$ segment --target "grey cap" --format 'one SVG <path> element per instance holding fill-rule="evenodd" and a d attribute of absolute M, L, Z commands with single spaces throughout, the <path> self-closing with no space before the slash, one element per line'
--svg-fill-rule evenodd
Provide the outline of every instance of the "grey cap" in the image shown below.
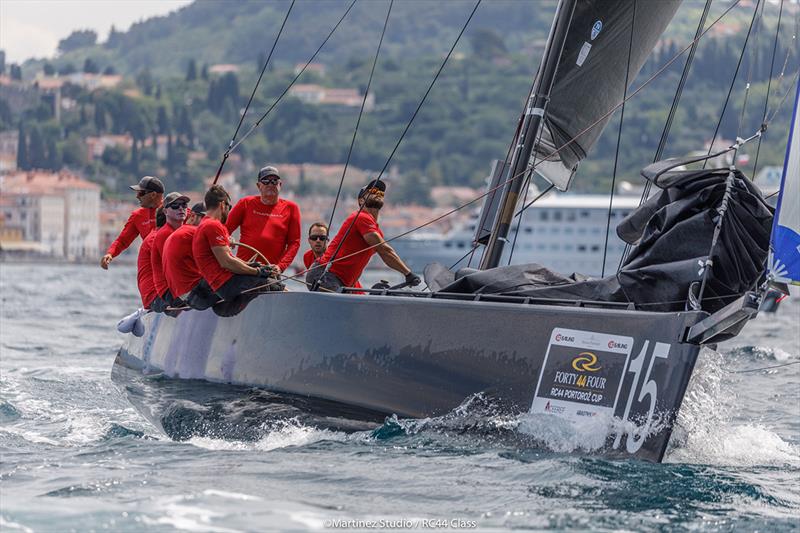
<path fill-rule="evenodd" d="M 165 207 L 176 201 L 182 201 L 188 204 L 190 198 L 178 192 L 171 192 L 164 197 L 163 202 L 164 207 Z"/>
<path fill-rule="evenodd" d="M 196 214 L 205 216 L 207 212 L 205 205 L 203 202 L 198 202 L 192 206 L 191 211 Z"/>
<path fill-rule="evenodd" d="M 131 189 L 135 191 L 144 191 L 162 193 L 165 191 L 164 185 L 158 178 L 150 176 L 146 176 L 141 179 L 137 185 L 130 186 Z"/>
<path fill-rule="evenodd" d="M 257 180 L 260 180 L 267 177 L 272 176 L 278 177 L 280 179 L 281 177 L 278 171 L 275 167 L 271 166 L 267 166 L 260 169 Z"/>

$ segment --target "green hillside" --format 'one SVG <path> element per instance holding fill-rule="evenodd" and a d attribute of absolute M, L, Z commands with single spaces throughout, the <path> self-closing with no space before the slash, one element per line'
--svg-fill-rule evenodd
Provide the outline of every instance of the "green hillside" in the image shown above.
<path fill-rule="evenodd" d="M 56 123 L 42 107 L 18 115 L 0 100 L 0 129 L 19 128 L 26 142 L 24 166 L 73 167 L 104 184 L 111 193 L 143 172 L 169 176 L 182 188 L 201 188 L 201 179 L 216 168 L 254 84 L 259 63 L 263 61 L 289 5 L 287 1 L 196 2 L 168 16 L 146 20 L 98 45 L 83 33 L 72 36 L 57 59 L 23 64 L 22 78 L 30 79 L 40 71 L 112 71 L 125 75 L 126 81 L 116 89 L 91 92 L 69 84 L 63 91 L 78 104 Z M 408 200 L 425 201 L 428 186 L 438 184 L 479 186 L 493 159 L 503 159 L 527 95 L 555 7 L 555 1 L 505 1 L 483 2 L 392 162 L 405 180 L 400 193 Z M 371 90 L 376 105 L 362 120 L 350 164 L 366 169 L 380 170 L 471 10 L 473 2 L 395 1 Z M 311 105 L 286 96 L 238 152 L 255 163 L 344 163 L 357 116 L 357 107 Z M 681 155 L 701 147 L 714 133 L 753 11 L 753 5 L 738 7 L 724 21 L 727 32 L 715 32 L 702 42 L 664 155 Z M 360 0 L 315 60 L 327 66 L 325 75 L 306 73 L 298 82 L 364 90 L 388 3 Z M 344 12 L 349 1 L 297 1 L 244 128 L 270 106 L 292 81 L 295 64 L 305 62 Z M 754 30 L 719 132 L 725 138 L 751 134 L 762 121 L 778 8 L 769 3 Z M 651 162 L 684 60 L 682 56 L 627 106 L 617 173 L 622 179 L 634 179 L 641 167 Z M 691 40 L 703 4 L 686 1 L 634 86 L 652 75 Z M 614 119 L 581 169 L 575 187 L 582 190 L 606 191 L 613 168 L 618 122 Z M 797 68 L 797 53 L 789 53 L 798 7 L 787 3 L 773 73 L 769 109 L 774 110 Z M 771 125 L 759 155 L 759 167 L 782 162 L 789 119 L 783 111 Z M 85 162 L 85 137 L 105 134 L 130 134 L 135 140 L 132 150 L 110 149 L 99 161 Z M 168 156 L 160 158 L 147 142 L 154 135 L 169 135 Z M 208 66 L 220 63 L 239 65 L 237 74 L 208 75 Z M 741 113 L 746 81 L 752 82 L 745 114 Z M 335 189 L 335 183 L 315 185 L 317 193 Z M 711 21 L 728 5 L 712 9 Z M 204 159 L 191 156 L 201 150 L 209 155 Z M 779 76 L 785 62 L 787 75 Z"/>

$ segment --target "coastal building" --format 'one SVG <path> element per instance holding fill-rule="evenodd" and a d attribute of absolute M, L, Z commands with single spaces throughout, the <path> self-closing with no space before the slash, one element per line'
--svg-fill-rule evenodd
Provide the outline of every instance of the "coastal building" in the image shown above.
<path fill-rule="evenodd" d="M 17 170 L 17 155 L 19 135 L 18 130 L 0 131 L 0 173 L 11 172 Z"/>
<path fill-rule="evenodd" d="M 14 172 L 0 177 L 0 188 L 4 201 L 1 206 L 5 226 L 19 229 L 24 241 L 37 244 L 42 253 L 71 260 L 94 259 L 98 257 L 99 231 L 100 187 L 66 171 L 55 173 L 47 171 L 34 170 L 26 172 Z"/>
<path fill-rule="evenodd" d="M 314 84 L 296 84 L 289 90 L 289 94 L 299 99 L 305 103 L 313 105 L 338 105 L 350 107 L 360 107 L 364 98 L 357 89 L 352 88 L 329 88 Z M 374 94 L 370 93 L 367 97 L 364 106 L 364 111 L 369 111 L 373 110 L 375 105 Z"/>

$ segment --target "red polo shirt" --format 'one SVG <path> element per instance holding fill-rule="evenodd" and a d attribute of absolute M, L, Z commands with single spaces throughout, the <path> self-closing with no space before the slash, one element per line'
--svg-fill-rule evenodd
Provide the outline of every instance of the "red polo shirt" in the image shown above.
<path fill-rule="evenodd" d="M 326 251 L 320 259 L 320 264 L 327 264 L 334 252 L 339 247 L 339 243 L 344 239 L 343 243 L 330 269 L 342 282 L 345 286 L 355 287 L 361 274 L 372 256 L 376 252 L 376 248 L 370 248 L 363 236 L 369 233 L 377 233 L 383 238 L 383 234 L 376 220 L 368 213 L 362 211 L 352 213 L 343 223 L 339 231 L 329 245 Z M 343 237 L 350 227 L 346 238 Z"/>
<path fill-rule="evenodd" d="M 157 295 L 153 279 L 153 273 L 151 263 L 151 251 L 156 232 L 151 232 L 144 240 L 140 247 L 137 262 L 137 282 L 144 309 L 149 309 L 150 305 Z"/>
<path fill-rule="evenodd" d="M 300 248 L 300 210 L 296 203 L 280 198 L 275 205 L 264 205 L 259 195 L 242 198 L 230 212 L 226 224 L 228 231 L 232 234 L 237 228 L 241 228 L 240 241 L 259 250 L 271 264 L 277 265 L 282 271 L 290 266 Z M 247 262 L 252 257 L 253 251 L 240 246 L 236 255 Z"/>
<path fill-rule="evenodd" d="M 202 279 L 192 253 L 192 241 L 198 226 L 184 225 L 177 229 L 166 239 L 162 253 L 162 261 L 165 277 L 169 288 L 173 296 L 178 297 L 190 291 Z"/>
<path fill-rule="evenodd" d="M 214 255 L 212 249 L 213 247 L 228 246 L 230 236 L 224 224 L 214 218 L 204 217 L 193 236 L 192 245 L 192 251 L 194 259 L 200 273 L 214 291 L 220 287 L 232 277 L 233 273 L 221 266 Z"/>
<path fill-rule="evenodd" d="M 153 278 L 156 291 L 159 296 L 163 296 L 166 291 L 169 287 L 164 273 L 163 254 L 164 245 L 167 239 L 175 230 L 168 223 L 156 230 L 151 252 L 151 264 L 153 272 Z M 174 294 L 172 296 L 179 296 Z"/>
<path fill-rule="evenodd" d="M 119 235 L 116 239 L 109 247 L 106 253 L 111 254 L 114 258 L 127 249 L 137 236 L 141 236 L 143 240 L 155 227 L 155 208 L 141 208 L 136 209 L 132 212 Z"/>
<path fill-rule="evenodd" d="M 307 269 L 312 265 L 316 258 L 314 254 L 313 250 L 310 249 L 304 253 L 303 258 L 304 267 Z"/>

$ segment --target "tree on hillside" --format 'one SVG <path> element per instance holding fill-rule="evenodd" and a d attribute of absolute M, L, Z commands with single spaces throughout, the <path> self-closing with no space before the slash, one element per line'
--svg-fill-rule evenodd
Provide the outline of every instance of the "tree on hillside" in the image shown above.
<path fill-rule="evenodd" d="M 470 35 L 470 44 L 476 56 L 482 59 L 489 60 L 507 55 L 508 52 L 503 38 L 494 31 L 490 29 L 482 28 L 478 28 Z"/>
<path fill-rule="evenodd" d="M 116 72 L 115 68 L 111 65 L 109 65 L 103 70 L 103 74 L 106 75 L 114 75 L 117 73 Z"/>
<path fill-rule="evenodd" d="M 190 59 L 187 70 L 186 77 L 185 76 L 186 81 L 193 81 L 197 79 L 197 68 L 196 63 L 194 59 Z"/>
<path fill-rule="evenodd" d="M 137 84 L 145 95 L 150 96 L 152 93 L 154 85 L 153 77 L 149 69 L 150 68 L 145 67 L 136 77 L 136 82 Z"/>
<path fill-rule="evenodd" d="M 76 72 L 76 70 L 75 66 L 71 63 L 67 63 L 58 68 L 58 74 L 61 76 L 66 76 L 72 74 Z"/>
<path fill-rule="evenodd" d="M 28 154 L 28 168 L 35 168 L 40 169 L 46 167 L 46 149 L 44 140 L 38 127 L 34 126 L 31 130 L 29 139 Z"/>
<path fill-rule="evenodd" d="M 98 74 L 100 70 L 98 65 L 90 58 L 86 58 L 83 67 L 83 72 L 90 74 Z"/>
<path fill-rule="evenodd" d="M 46 158 L 44 167 L 55 172 L 61 168 L 61 156 L 58 149 L 55 136 L 49 136 L 46 143 Z"/>
<path fill-rule="evenodd" d="M 0 51 L 0 75 L 6 74 L 5 73 L 5 51 L 1 50 Z"/>
<path fill-rule="evenodd" d="M 19 81 L 23 80 L 22 79 L 22 71 L 20 66 L 13 63 L 10 67 L 10 75 L 11 79 Z"/>
<path fill-rule="evenodd" d="M 9 105 L 6 100 L 0 98 L 0 130 L 13 129 L 13 117 L 11 109 Z"/>
<path fill-rule="evenodd" d="M 109 34 L 108 38 L 105 44 L 105 48 L 117 48 L 121 43 L 123 33 L 117 31 L 114 25 L 112 25 Z"/>
<path fill-rule="evenodd" d="M 159 106 L 157 114 L 157 129 L 158 133 L 164 135 L 169 134 L 171 129 L 168 115 L 164 106 Z"/>
<path fill-rule="evenodd" d="M 203 66 L 201 70 L 201 77 L 202 79 L 207 81 L 209 77 L 208 72 L 208 66 L 207 64 L 203 64 Z"/>
<path fill-rule="evenodd" d="M 94 110 L 94 123 L 98 134 L 104 133 L 107 129 L 106 113 L 103 107 L 100 103 L 96 103 Z"/>
<path fill-rule="evenodd" d="M 73 32 L 66 38 L 59 41 L 58 49 L 61 53 L 65 53 L 96 44 L 97 38 L 97 34 L 92 30 L 78 30 Z"/>
<path fill-rule="evenodd" d="M 29 164 L 27 148 L 27 134 L 23 122 L 20 121 L 18 129 L 17 161 L 17 167 L 21 170 L 29 170 Z"/>

